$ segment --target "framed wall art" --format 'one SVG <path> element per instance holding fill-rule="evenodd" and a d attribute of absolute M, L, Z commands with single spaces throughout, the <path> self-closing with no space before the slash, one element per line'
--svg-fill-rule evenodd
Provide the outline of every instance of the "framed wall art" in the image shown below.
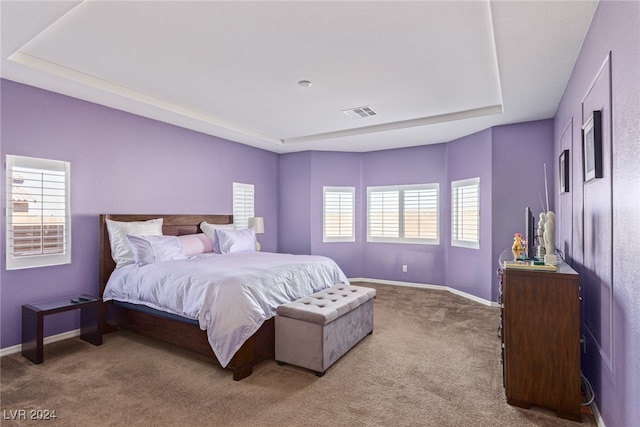
<path fill-rule="evenodd" d="M 601 111 L 594 111 L 582 128 L 582 141 L 583 155 L 584 183 L 594 179 L 603 177 L 602 156 L 602 128 Z"/>
<path fill-rule="evenodd" d="M 559 167 L 560 189 L 560 194 L 569 192 L 569 176 L 570 178 L 569 169 L 569 150 L 565 150 L 560 154 L 559 161 Z"/>

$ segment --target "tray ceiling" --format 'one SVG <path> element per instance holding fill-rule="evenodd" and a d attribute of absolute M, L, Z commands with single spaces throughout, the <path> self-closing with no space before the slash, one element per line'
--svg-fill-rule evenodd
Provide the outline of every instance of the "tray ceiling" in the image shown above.
<path fill-rule="evenodd" d="M 279 153 L 306 150 L 366 151 L 444 142 L 496 125 L 549 118 L 554 115 L 592 17 L 597 2 L 481 1 L 370 2 L 166 1 L 2 2 L 2 77 Z M 377 115 L 354 118 L 342 111 L 369 106 Z"/>

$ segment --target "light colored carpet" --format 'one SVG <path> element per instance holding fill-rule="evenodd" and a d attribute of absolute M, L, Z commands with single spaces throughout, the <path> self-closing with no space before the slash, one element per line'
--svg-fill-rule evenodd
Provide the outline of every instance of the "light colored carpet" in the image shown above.
<path fill-rule="evenodd" d="M 272 360 L 255 367 L 253 375 L 235 383 L 230 373 L 219 368 L 207 358 L 124 331 L 105 335 L 103 346 L 95 347 L 76 338 L 46 345 L 44 364 L 34 365 L 19 354 L 3 357 L 1 361 L 1 406 L 4 416 L 3 425 L 31 424 L 5 420 L 11 411 L 37 409 L 57 411 L 56 425 L 73 426 L 144 425 L 277 426 L 577 426 L 581 424 L 557 418 L 553 412 L 539 409 L 526 410 L 506 405 L 499 359 L 499 340 L 496 335 L 499 311 L 446 292 L 394 286 L 361 284 L 377 288 L 374 334 L 367 337 L 319 378 L 309 371 L 292 366 L 279 366 Z M 583 426 L 596 426 L 593 417 L 583 416 Z"/>

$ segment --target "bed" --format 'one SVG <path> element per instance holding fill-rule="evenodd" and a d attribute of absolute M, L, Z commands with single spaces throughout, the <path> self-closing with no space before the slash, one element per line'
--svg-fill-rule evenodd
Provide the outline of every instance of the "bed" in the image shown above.
<path fill-rule="evenodd" d="M 339 274 L 333 271 L 320 277 L 310 276 L 308 271 L 293 276 L 299 269 L 298 264 L 311 260 L 310 269 L 325 269 L 333 261 L 319 257 L 253 253 L 216 255 L 210 254 L 195 255 L 184 260 L 163 261 L 142 266 L 128 265 L 117 269 L 112 257 L 107 224 L 108 220 L 124 223 L 163 218 L 162 234 L 166 236 L 179 236 L 202 233 L 199 225 L 203 220 L 210 224 L 231 224 L 233 218 L 229 215 L 140 215 L 104 214 L 100 217 L 100 235 L 99 272 L 100 294 L 104 301 L 103 331 L 110 332 L 120 327 L 212 357 L 221 366 L 233 372 L 233 380 L 239 380 L 252 374 L 253 366 L 263 361 L 274 358 L 274 297 L 265 294 L 271 292 L 277 294 L 278 301 L 296 297 L 311 290 L 330 286 L 329 281 L 347 281 L 339 267 L 335 266 Z M 197 310 L 181 312 L 154 305 L 157 301 L 130 299 L 125 295 L 114 297 L 114 290 L 123 276 L 131 280 L 142 280 L 175 293 L 175 289 L 193 288 L 201 279 L 189 279 L 188 283 L 182 283 L 182 273 L 193 268 L 198 271 L 205 281 L 211 281 L 212 290 L 204 283 L 196 295 L 214 295 L 214 297 L 203 297 Z M 216 330 L 227 330 L 227 324 L 242 316 L 255 317 L 245 320 L 253 322 L 250 328 L 243 325 L 241 340 L 234 336 L 234 347 L 215 341 Z M 274 275 L 279 274 L 287 279 L 278 281 L 271 277 L 271 270 L 261 270 L 263 264 L 269 263 L 276 258 L 283 272 L 275 271 Z M 234 306 L 232 311 L 207 305 L 214 300 L 223 307 Z M 229 292 L 237 294 L 224 304 L 223 297 Z M 250 263 L 250 274 L 237 262 Z M 250 303 L 239 300 L 249 294 Z M 253 281 L 260 290 L 252 291 Z M 284 286 L 290 286 L 291 290 L 282 291 Z M 170 280 L 156 274 L 165 274 Z M 171 287 L 165 286 L 167 281 L 172 283 Z M 182 300 L 177 305 L 186 305 Z M 154 295 L 155 290 L 146 294 Z M 208 267 L 203 272 L 200 267 Z"/>

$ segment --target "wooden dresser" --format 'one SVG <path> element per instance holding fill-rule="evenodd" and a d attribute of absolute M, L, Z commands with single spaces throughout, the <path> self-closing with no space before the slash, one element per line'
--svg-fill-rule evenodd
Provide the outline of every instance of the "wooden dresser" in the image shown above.
<path fill-rule="evenodd" d="M 554 409 L 559 417 L 581 421 L 580 324 L 579 275 L 567 265 L 563 263 L 556 272 L 523 270 L 509 268 L 500 270 L 501 288 L 500 300 L 502 309 L 500 332 L 502 344 L 503 378 L 507 402 L 512 405 L 529 409 L 530 405 Z"/>

